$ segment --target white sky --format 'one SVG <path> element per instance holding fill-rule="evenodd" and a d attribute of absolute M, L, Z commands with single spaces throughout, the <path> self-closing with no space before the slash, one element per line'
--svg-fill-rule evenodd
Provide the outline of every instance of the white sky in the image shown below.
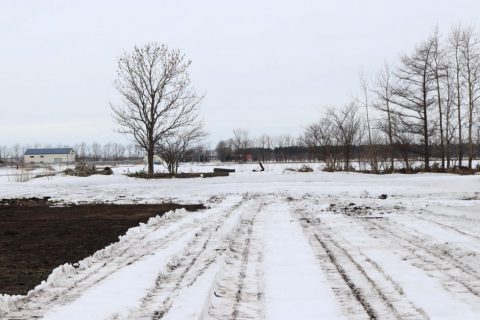
<path fill-rule="evenodd" d="M 115 133 L 109 103 L 120 99 L 113 87 L 117 57 L 134 46 L 154 41 L 182 50 L 193 62 L 190 73 L 197 92 L 207 94 L 201 107 L 212 148 L 218 140 L 230 138 L 233 128 L 246 128 L 252 136 L 264 133 L 298 135 L 304 127 L 318 118 L 323 108 L 345 104 L 358 89 L 358 73 L 361 68 L 373 76 L 386 58 L 395 62 L 399 53 L 411 51 L 415 44 L 424 39 L 437 24 L 443 34 L 460 22 L 479 28 L 480 0 L 415 0 L 271 1 L 144 1 L 30 1 L 0 0 L 0 144 L 28 143 L 71 144 L 83 141 L 105 143 L 110 141 L 127 142 L 127 137 Z"/>

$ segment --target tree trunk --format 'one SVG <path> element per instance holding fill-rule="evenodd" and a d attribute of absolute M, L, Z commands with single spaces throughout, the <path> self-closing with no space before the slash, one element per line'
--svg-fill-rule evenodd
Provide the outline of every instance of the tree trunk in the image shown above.
<path fill-rule="evenodd" d="M 148 169 L 148 175 L 153 175 L 154 173 L 154 143 L 152 138 L 149 138 L 148 145 L 147 153 Z"/>
<path fill-rule="evenodd" d="M 439 76 L 437 72 L 436 76 L 437 90 L 437 96 L 439 112 L 439 118 L 440 138 L 441 157 L 442 165 L 442 169 L 445 169 L 445 149 L 444 142 L 443 121 L 443 115 L 441 103 L 441 96 L 440 89 Z"/>
<path fill-rule="evenodd" d="M 458 127 L 458 149 L 459 167 L 463 166 L 462 165 L 463 154 L 462 145 L 462 131 L 461 110 L 461 93 L 460 72 L 460 64 L 458 56 L 458 54 L 456 51 L 456 77 L 457 105 Z"/>
<path fill-rule="evenodd" d="M 426 171 L 430 170 L 429 160 L 430 162 L 429 147 L 428 125 L 427 112 L 427 93 L 425 83 L 426 82 L 424 79 L 423 92 L 423 104 L 424 102 L 423 111 L 423 120 L 424 142 L 424 153 L 425 151 L 424 160 L 424 166 Z"/>

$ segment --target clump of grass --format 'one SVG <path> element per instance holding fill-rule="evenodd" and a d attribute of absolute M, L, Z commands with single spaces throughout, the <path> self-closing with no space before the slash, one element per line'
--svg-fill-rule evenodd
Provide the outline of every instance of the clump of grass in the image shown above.
<path fill-rule="evenodd" d="M 18 170 L 17 170 L 15 174 L 15 182 L 27 182 L 31 180 L 32 178 L 31 172 L 22 168 Z"/>

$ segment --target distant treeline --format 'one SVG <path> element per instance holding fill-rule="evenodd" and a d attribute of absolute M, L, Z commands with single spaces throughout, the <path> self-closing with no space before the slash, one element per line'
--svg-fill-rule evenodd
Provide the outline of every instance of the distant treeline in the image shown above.
<path fill-rule="evenodd" d="M 143 152 L 132 144 L 110 143 L 102 144 L 95 142 L 89 144 L 84 142 L 72 145 L 57 144 L 57 145 L 35 143 L 37 144 L 15 144 L 11 146 L 0 146 L 0 160 L 4 162 L 21 162 L 25 151 L 30 148 L 38 149 L 43 148 L 61 148 L 70 147 L 74 149 L 78 160 L 98 161 L 109 160 L 118 160 L 139 159 L 143 157 Z"/>
<path fill-rule="evenodd" d="M 112 142 L 103 144 L 97 142 L 89 143 L 82 142 L 77 144 L 72 145 L 56 144 L 57 145 L 35 143 L 37 144 L 15 144 L 10 146 L 0 145 L 0 163 L 18 163 L 23 161 L 23 156 L 25 151 L 30 148 L 40 149 L 41 148 L 63 148 L 70 147 L 74 149 L 76 153 L 76 160 L 93 162 L 104 161 L 116 161 L 139 160 L 143 159 L 144 155 L 143 149 L 138 147 L 133 144 L 124 144 Z M 204 147 L 198 146 L 187 151 L 181 161 L 190 162 L 205 162 L 211 160 L 211 152 Z"/>

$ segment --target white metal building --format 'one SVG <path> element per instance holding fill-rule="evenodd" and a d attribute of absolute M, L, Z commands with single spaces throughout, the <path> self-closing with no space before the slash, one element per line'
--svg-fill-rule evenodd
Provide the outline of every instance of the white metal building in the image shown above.
<path fill-rule="evenodd" d="M 71 164 L 75 163 L 75 158 L 76 154 L 73 148 L 47 148 L 43 149 L 27 149 L 24 154 L 24 163 L 37 164 Z"/>

